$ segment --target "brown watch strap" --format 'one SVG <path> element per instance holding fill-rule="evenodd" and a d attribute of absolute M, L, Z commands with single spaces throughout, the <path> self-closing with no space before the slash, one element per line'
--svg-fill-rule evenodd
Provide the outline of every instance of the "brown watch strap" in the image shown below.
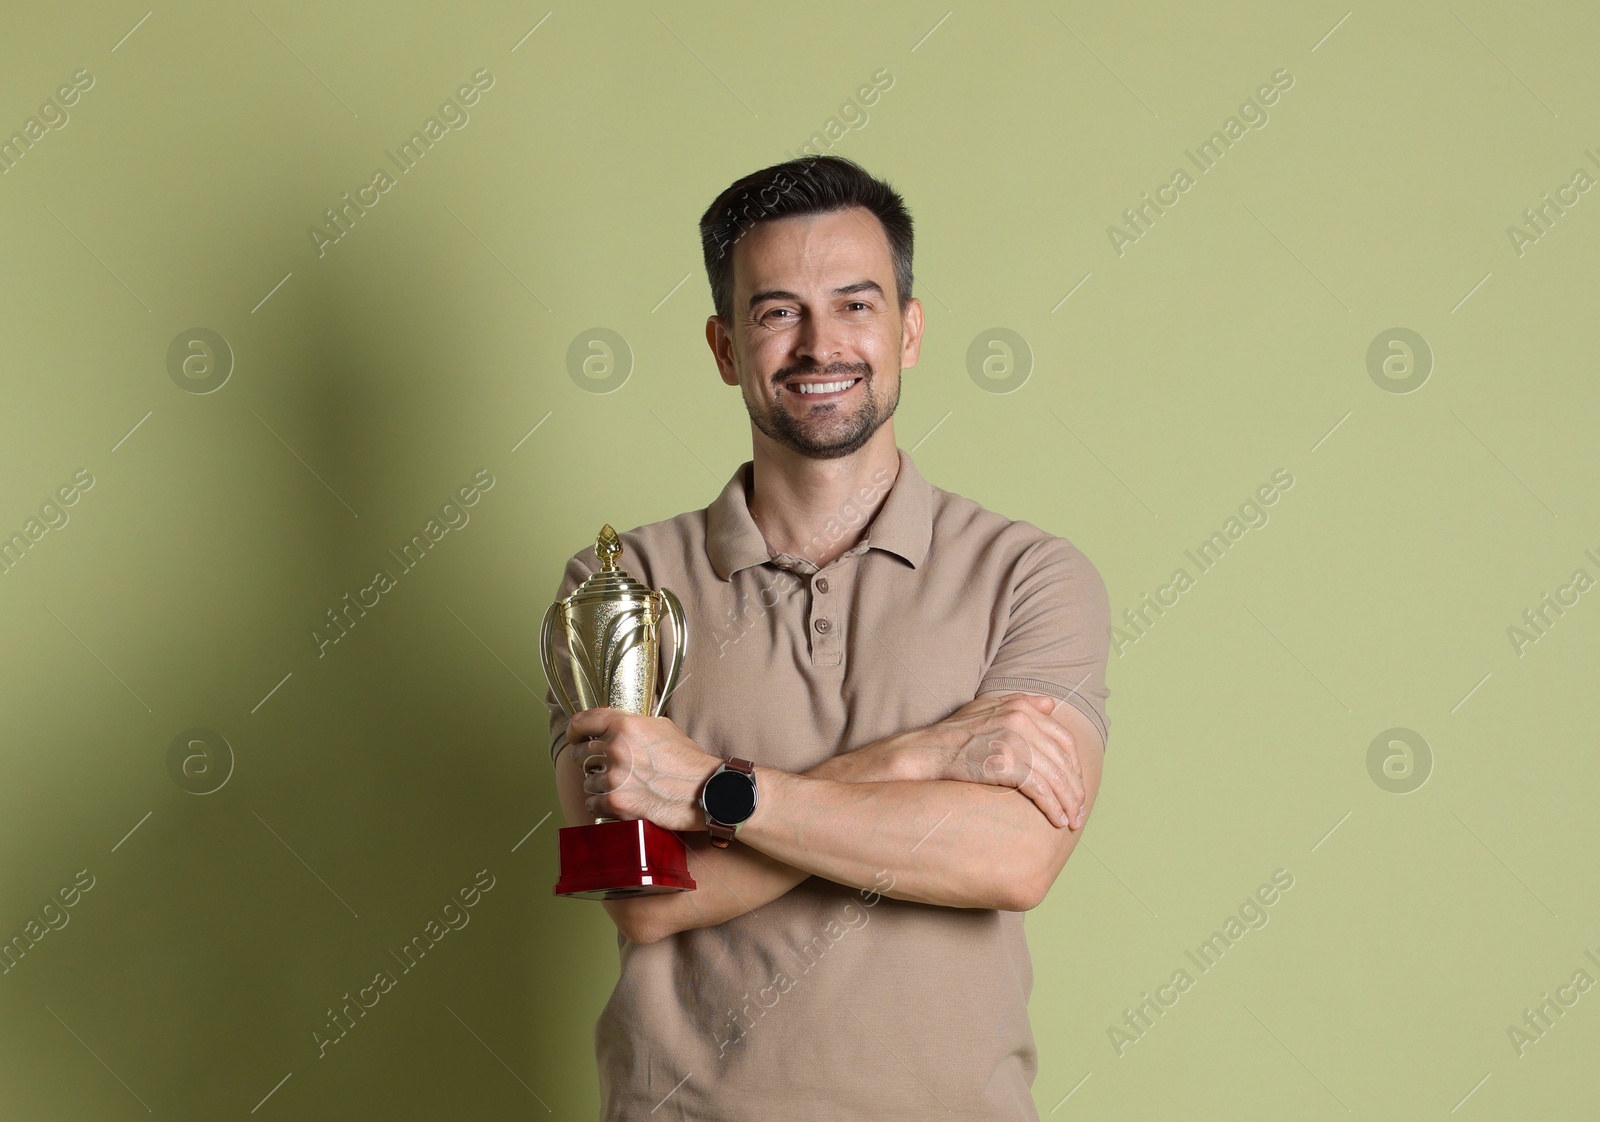
<path fill-rule="evenodd" d="M 735 835 L 736 827 L 723 824 L 708 816 L 707 827 L 713 845 L 719 848 L 728 848 Z M 737 771 L 749 776 L 753 776 L 753 762 L 740 758 L 729 758 L 724 765 L 727 769 Z"/>

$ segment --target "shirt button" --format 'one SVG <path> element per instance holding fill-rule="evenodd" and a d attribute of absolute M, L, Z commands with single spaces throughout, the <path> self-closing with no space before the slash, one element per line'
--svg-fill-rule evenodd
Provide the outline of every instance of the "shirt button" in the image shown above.
<path fill-rule="evenodd" d="M 826 633 L 831 627 L 830 621 L 824 617 L 816 620 L 814 624 L 815 630 L 820 633 Z"/>
<path fill-rule="evenodd" d="M 818 577 L 815 583 L 816 590 L 820 593 L 827 593 L 829 589 L 829 583 L 826 577 Z"/>

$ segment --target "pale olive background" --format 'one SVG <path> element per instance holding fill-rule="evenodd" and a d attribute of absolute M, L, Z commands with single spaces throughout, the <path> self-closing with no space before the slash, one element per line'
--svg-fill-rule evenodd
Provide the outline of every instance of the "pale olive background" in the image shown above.
<path fill-rule="evenodd" d="M 1600 591 L 1590 591 L 1519 657 L 1506 630 L 1599 553 L 1595 302 L 1600 193 L 1589 192 L 1519 257 L 1506 228 L 1600 153 L 1599 16 L 1587 4 L 1191 5 L 474 5 L 265 3 L 14 9 L 0 38 L 0 136 L 12 133 L 79 67 L 96 83 L 0 183 L 0 529 L 9 536 L 81 468 L 97 482 L 0 582 L 0 938 L 12 939 L 81 868 L 96 885 L 0 983 L 0 1118 L 594 1117 L 593 1022 L 616 976 L 613 928 L 595 904 L 551 899 L 557 824 L 536 633 L 566 560 L 607 521 L 623 529 L 707 505 L 750 449 L 743 405 L 717 378 L 701 335 L 710 308 L 695 220 L 729 181 L 795 153 L 881 68 L 894 82 L 833 146 L 902 190 L 917 221 L 917 290 L 929 317 L 920 365 L 906 373 L 896 435 L 931 482 L 1074 540 L 1105 575 L 1115 615 L 1152 593 L 1279 468 L 1295 486 L 1110 669 L 1112 730 L 1103 790 L 1084 844 L 1030 920 L 1041 1114 L 1085 1118 L 1593 1118 L 1600 990 L 1589 992 L 1519 1059 L 1506 1030 L 1581 968 L 1600 980 L 1595 734 Z M 496 80 L 469 116 L 319 259 L 307 231 L 481 67 Z M 1255 130 L 1119 257 L 1106 233 L 1281 67 L 1295 80 Z M 496 879 L 470 916 L 320 1059 L 311 1033 L 482 869 Z M 168 745 L 191 727 L 219 732 L 236 758 L 225 787 L 199 796 L 168 775 Z M 1280 867 L 1295 884 L 1209 974 L 1184 958 Z M 168 346 L 196 326 L 221 334 L 235 354 L 230 379 L 205 395 L 168 374 Z M 1396 326 L 1421 334 L 1434 354 L 1428 379 L 1404 395 L 1369 374 L 1368 346 Z M 496 481 L 415 573 L 389 556 L 482 468 Z M 597 326 L 626 340 L 628 378 L 606 395 L 568 372 L 569 346 Z M 1196 985 L 1120 1057 L 1107 1030 L 1183 966 Z M 384 566 L 399 583 L 319 658 L 312 629 Z M 1427 743 L 1403 794 L 1368 763 L 1399 727 Z M 1021 389 L 993 393 L 1008 361 L 1028 368 Z M 994 328 L 1020 335 L 1031 355 L 987 345 Z M 908 1117 L 929 1105 L 908 1081 Z"/>

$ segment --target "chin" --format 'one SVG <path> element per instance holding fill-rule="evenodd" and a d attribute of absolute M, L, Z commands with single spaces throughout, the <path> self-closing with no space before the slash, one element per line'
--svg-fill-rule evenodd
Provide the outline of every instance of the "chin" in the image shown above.
<path fill-rule="evenodd" d="M 814 459 L 833 459 L 848 456 L 858 451 L 869 442 L 879 426 L 875 426 L 868 430 L 857 432 L 831 440 L 812 440 L 800 438 L 784 441 L 788 446 Z"/>

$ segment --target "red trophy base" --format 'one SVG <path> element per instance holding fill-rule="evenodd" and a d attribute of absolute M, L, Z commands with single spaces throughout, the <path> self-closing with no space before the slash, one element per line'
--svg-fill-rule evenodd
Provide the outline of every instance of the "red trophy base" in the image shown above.
<path fill-rule="evenodd" d="M 685 845 L 675 834 L 647 820 L 615 820 L 559 829 L 560 878 L 553 888 L 554 895 L 587 899 L 610 899 L 696 889 L 696 885 L 689 873 Z"/>

